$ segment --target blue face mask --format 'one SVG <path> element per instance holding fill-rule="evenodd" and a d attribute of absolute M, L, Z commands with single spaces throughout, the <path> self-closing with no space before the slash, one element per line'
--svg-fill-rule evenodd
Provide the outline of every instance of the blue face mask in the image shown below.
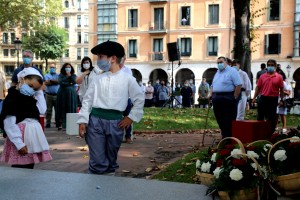
<path fill-rule="evenodd" d="M 50 72 L 51 74 L 55 74 L 56 73 L 56 69 L 54 68 L 50 68 Z"/>
<path fill-rule="evenodd" d="M 268 66 L 267 69 L 268 72 L 274 72 L 275 68 L 274 66 Z"/>
<path fill-rule="evenodd" d="M 104 71 L 105 71 L 105 72 L 110 70 L 111 65 L 110 61 L 104 60 L 97 60 L 97 64 L 100 69 Z"/>
<path fill-rule="evenodd" d="M 27 57 L 25 57 L 23 58 L 23 62 L 25 65 L 29 65 L 31 63 L 32 59 Z"/>
<path fill-rule="evenodd" d="M 238 71 L 239 70 L 237 66 L 231 66 Z"/>
<path fill-rule="evenodd" d="M 66 73 L 67 72 L 71 72 L 71 68 L 67 67 L 69 68 L 65 68 Z"/>
<path fill-rule="evenodd" d="M 219 70 L 223 70 L 225 68 L 224 63 L 220 63 L 219 62 L 218 67 Z"/>
<path fill-rule="evenodd" d="M 24 83 L 20 88 L 20 93 L 27 96 L 33 96 L 34 95 L 36 91 L 32 88 L 26 83 Z"/>

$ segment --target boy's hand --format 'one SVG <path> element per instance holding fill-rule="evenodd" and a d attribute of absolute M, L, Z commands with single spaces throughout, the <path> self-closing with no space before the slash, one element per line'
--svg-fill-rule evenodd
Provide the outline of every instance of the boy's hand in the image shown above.
<path fill-rule="evenodd" d="M 18 149 L 18 153 L 21 155 L 25 155 L 29 153 L 28 152 L 27 146 L 25 146 L 19 150 Z"/>
<path fill-rule="evenodd" d="M 82 138 L 84 138 L 84 136 L 86 133 L 86 124 L 79 124 L 79 136 Z"/>
<path fill-rule="evenodd" d="M 120 129 L 125 129 L 130 128 L 128 127 L 132 124 L 132 120 L 128 117 L 126 116 L 120 121 L 119 126 Z"/>

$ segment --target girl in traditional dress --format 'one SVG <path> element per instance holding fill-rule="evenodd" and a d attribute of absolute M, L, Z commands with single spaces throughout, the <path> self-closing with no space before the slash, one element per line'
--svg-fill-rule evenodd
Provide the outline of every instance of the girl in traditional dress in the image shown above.
<path fill-rule="evenodd" d="M 19 81 L 19 85 L 11 87 L 8 91 L 8 94 L 3 103 L 3 109 L 0 118 L 0 126 L 5 132 L 6 139 L 0 161 L 6 162 L 14 167 L 33 169 L 35 163 L 45 162 L 52 160 L 49 150 L 49 146 L 40 123 L 39 122 L 40 115 L 44 114 L 46 110 L 46 102 L 41 88 L 43 84 L 43 77 L 36 69 L 29 67 L 21 71 L 18 75 Z"/>

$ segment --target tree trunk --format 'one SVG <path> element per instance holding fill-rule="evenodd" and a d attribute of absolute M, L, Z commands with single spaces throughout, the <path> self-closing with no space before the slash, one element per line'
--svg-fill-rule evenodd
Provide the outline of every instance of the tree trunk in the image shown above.
<path fill-rule="evenodd" d="M 45 62 L 46 66 L 45 67 L 45 71 L 49 70 L 48 69 L 48 60 L 49 59 L 45 58 Z"/>
<path fill-rule="evenodd" d="M 241 69 L 245 71 L 248 75 L 250 79 L 251 77 L 251 56 L 250 35 L 250 28 L 249 30 L 250 22 L 250 0 L 233 0 L 234 5 L 235 19 L 235 24 L 236 26 L 235 31 L 236 35 L 235 39 L 234 56 L 235 59 L 239 59 L 241 63 Z"/>

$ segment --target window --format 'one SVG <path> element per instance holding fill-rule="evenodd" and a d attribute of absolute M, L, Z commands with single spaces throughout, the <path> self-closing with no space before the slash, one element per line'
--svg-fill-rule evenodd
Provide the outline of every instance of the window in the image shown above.
<path fill-rule="evenodd" d="M 3 43 L 4 44 L 8 44 L 8 33 L 3 33 L 3 39 L 2 37 Z"/>
<path fill-rule="evenodd" d="M 295 22 L 300 22 L 300 0 L 296 0 L 296 1 L 295 5 L 296 3 L 295 7 L 296 5 L 295 12 Z"/>
<path fill-rule="evenodd" d="M 211 56 L 217 56 L 218 48 L 218 38 L 216 37 L 208 37 L 208 55 Z"/>
<path fill-rule="evenodd" d="M 68 17 L 64 17 L 64 28 L 69 28 L 69 18 Z"/>
<path fill-rule="evenodd" d="M 80 9 L 81 11 L 81 0 L 78 0 L 77 6 L 79 11 Z"/>
<path fill-rule="evenodd" d="M 88 0 L 83 0 L 82 7 L 84 10 L 88 10 Z"/>
<path fill-rule="evenodd" d="M 84 43 L 87 44 L 88 42 L 88 33 L 84 33 Z"/>
<path fill-rule="evenodd" d="M 8 57 L 9 55 L 9 49 L 3 49 L 3 55 L 4 57 Z"/>
<path fill-rule="evenodd" d="M 88 55 L 88 48 L 84 48 L 84 57 L 87 57 Z"/>
<path fill-rule="evenodd" d="M 214 5 L 209 5 L 209 24 L 219 24 L 219 5 L 217 4 L 212 4 Z"/>
<path fill-rule="evenodd" d="M 280 54 L 281 52 L 281 34 L 268 34 L 270 35 L 265 35 L 265 54 Z"/>
<path fill-rule="evenodd" d="M 15 34 L 16 33 L 11 33 L 11 44 L 14 44 L 15 38 L 16 40 Z"/>
<path fill-rule="evenodd" d="M 65 8 L 69 8 L 69 1 L 66 1 L 64 2 Z"/>
<path fill-rule="evenodd" d="M 81 48 L 77 48 L 77 60 L 81 60 Z"/>
<path fill-rule="evenodd" d="M 10 55 L 14 57 L 15 55 L 16 57 L 16 50 L 14 49 L 10 49 Z"/>
<path fill-rule="evenodd" d="M 276 20 L 280 20 L 280 0 L 270 0 L 269 13 L 269 20 L 272 21 Z"/>
<path fill-rule="evenodd" d="M 186 7 L 181 7 L 181 25 L 185 26 L 186 25 L 190 25 L 190 6 Z"/>
<path fill-rule="evenodd" d="M 154 11 L 154 29 L 157 30 L 163 30 L 164 28 L 164 9 L 162 8 L 155 8 Z"/>
<path fill-rule="evenodd" d="M 129 52 L 128 56 L 131 58 L 136 58 L 137 56 L 137 41 L 135 40 L 129 40 L 128 45 L 129 43 Z"/>
<path fill-rule="evenodd" d="M 4 65 L 4 69 L 6 77 L 7 76 L 9 76 L 13 75 L 14 70 L 15 66 L 11 65 Z"/>
<path fill-rule="evenodd" d="M 295 57 L 299 57 L 300 55 L 300 26 L 295 26 L 294 29 L 294 55 Z"/>
<path fill-rule="evenodd" d="M 88 27 L 88 15 L 84 15 L 84 26 L 87 27 Z"/>
<path fill-rule="evenodd" d="M 77 27 L 81 27 L 81 15 L 77 15 Z"/>
<path fill-rule="evenodd" d="M 181 38 L 180 48 L 181 56 L 191 56 L 191 48 L 192 50 L 191 45 L 192 47 L 191 42 L 191 38 Z"/>
<path fill-rule="evenodd" d="M 78 32 L 77 35 L 77 43 L 81 43 L 81 32 Z"/>
<path fill-rule="evenodd" d="M 117 41 L 117 35 L 115 34 L 98 34 L 97 36 L 97 40 L 98 44 L 104 42 L 108 40 L 113 41 Z"/>
<path fill-rule="evenodd" d="M 129 28 L 133 28 L 137 27 L 138 16 L 137 13 L 138 15 L 138 10 L 136 9 L 131 9 L 127 12 L 129 12 L 128 15 L 128 26 Z"/>
<path fill-rule="evenodd" d="M 153 55 L 152 60 L 163 60 L 163 54 L 161 53 L 163 50 L 163 39 L 154 39 L 153 42 L 153 50 L 154 54 Z"/>
<path fill-rule="evenodd" d="M 109 32 L 116 31 L 117 19 L 116 20 L 117 11 L 116 7 L 113 5 L 107 4 L 109 5 L 101 5 L 101 7 L 98 7 L 97 14 L 98 12 L 98 32 Z"/>
<path fill-rule="evenodd" d="M 66 49 L 65 52 L 64 57 L 69 57 L 69 49 Z"/>

